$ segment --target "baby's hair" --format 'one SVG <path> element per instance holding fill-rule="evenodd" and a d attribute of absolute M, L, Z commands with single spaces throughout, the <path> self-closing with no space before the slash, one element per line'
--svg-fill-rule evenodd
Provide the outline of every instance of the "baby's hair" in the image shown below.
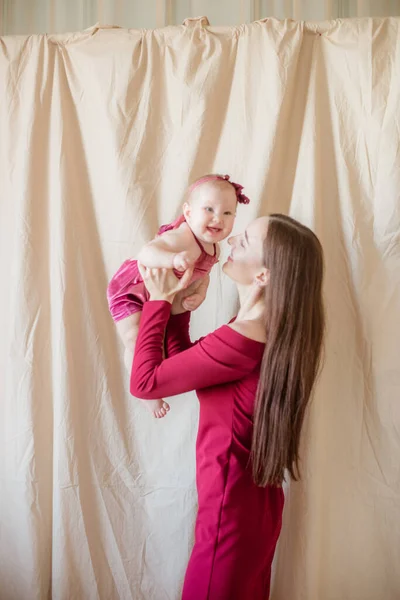
<path fill-rule="evenodd" d="M 185 195 L 187 201 L 188 201 L 193 191 L 201 185 L 205 183 L 214 181 L 215 183 L 224 182 L 228 183 L 233 186 L 236 196 L 238 203 L 245 204 L 249 204 L 250 201 L 249 198 L 242 193 L 243 186 L 232 181 L 230 181 L 230 175 L 210 174 L 201 177 L 192 183 L 188 188 Z"/>

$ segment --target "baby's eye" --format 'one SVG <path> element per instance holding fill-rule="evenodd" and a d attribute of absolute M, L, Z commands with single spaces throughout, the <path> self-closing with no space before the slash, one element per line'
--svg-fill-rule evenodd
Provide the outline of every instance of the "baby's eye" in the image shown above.
<path fill-rule="evenodd" d="M 233 214 L 231 211 L 227 211 L 223 214 L 230 216 Z"/>
<path fill-rule="evenodd" d="M 209 212 L 213 212 L 213 209 L 210 207 L 205 207 L 205 211 Z"/>

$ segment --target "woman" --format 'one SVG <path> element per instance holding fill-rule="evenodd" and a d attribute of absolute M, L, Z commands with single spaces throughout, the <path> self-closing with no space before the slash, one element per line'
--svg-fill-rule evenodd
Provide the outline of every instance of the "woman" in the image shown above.
<path fill-rule="evenodd" d="M 282 488 L 285 468 L 294 480 L 299 476 L 299 440 L 305 412 L 319 367 L 324 327 L 324 318 L 322 297 L 323 253 L 317 237 L 306 227 L 285 215 L 273 215 L 253 221 L 243 234 L 229 239 L 232 253 L 223 267 L 224 272 L 237 283 L 241 308 L 235 320 L 192 345 L 189 338 L 189 312 L 171 316 L 171 302 L 190 278 L 188 271 L 179 283 L 170 270 L 143 270 L 143 276 L 151 298 L 144 307 L 131 376 L 131 394 L 146 399 L 170 396 L 196 389 L 200 404 L 200 418 L 196 450 L 198 506 L 194 546 L 186 574 L 183 592 L 183 600 L 266 600 L 269 596 L 271 565 L 281 526 L 284 498 Z M 163 336 L 167 358 L 163 359 Z"/>

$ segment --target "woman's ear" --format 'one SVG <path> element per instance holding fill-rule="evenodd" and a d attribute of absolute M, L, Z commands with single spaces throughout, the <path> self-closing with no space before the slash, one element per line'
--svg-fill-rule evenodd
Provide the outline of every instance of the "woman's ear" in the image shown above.
<path fill-rule="evenodd" d="M 268 285 L 269 281 L 270 273 L 268 269 L 267 268 L 263 268 L 262 270 L 258 272 L 255 276 L 255 282 L 258 287 L 264 287 Z"/>
<path fill-rule="evenodd" d="M 191 211 L 191 207 L 190 206 L 186 201 L 183 206 L 183 214 L 185 218 L 185 219 L 190 218 Z"/>

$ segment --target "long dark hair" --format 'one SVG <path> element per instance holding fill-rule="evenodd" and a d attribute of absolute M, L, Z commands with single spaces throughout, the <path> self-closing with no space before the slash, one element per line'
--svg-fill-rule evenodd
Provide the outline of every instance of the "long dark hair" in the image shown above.
<path fill-rule="evenodd" d="M 311 230 L 290 217 L 273 213 L 269 218 L 267 232 L 264 242 L 264 263 L 269 272 L 269 282 L 265 290 L 267 340 L 262 361 L 260 379 L 256 397 L 252 446 L 252 459 L 253 479 L 258 486 L 282 485 L 286 468 L 295 481 L 299 476 L 299 448 L 301 431 L 306 409 L 320 365 L 325 321 L 322 296 L 323 266 L 323 252 L 319 240 Z"/>

